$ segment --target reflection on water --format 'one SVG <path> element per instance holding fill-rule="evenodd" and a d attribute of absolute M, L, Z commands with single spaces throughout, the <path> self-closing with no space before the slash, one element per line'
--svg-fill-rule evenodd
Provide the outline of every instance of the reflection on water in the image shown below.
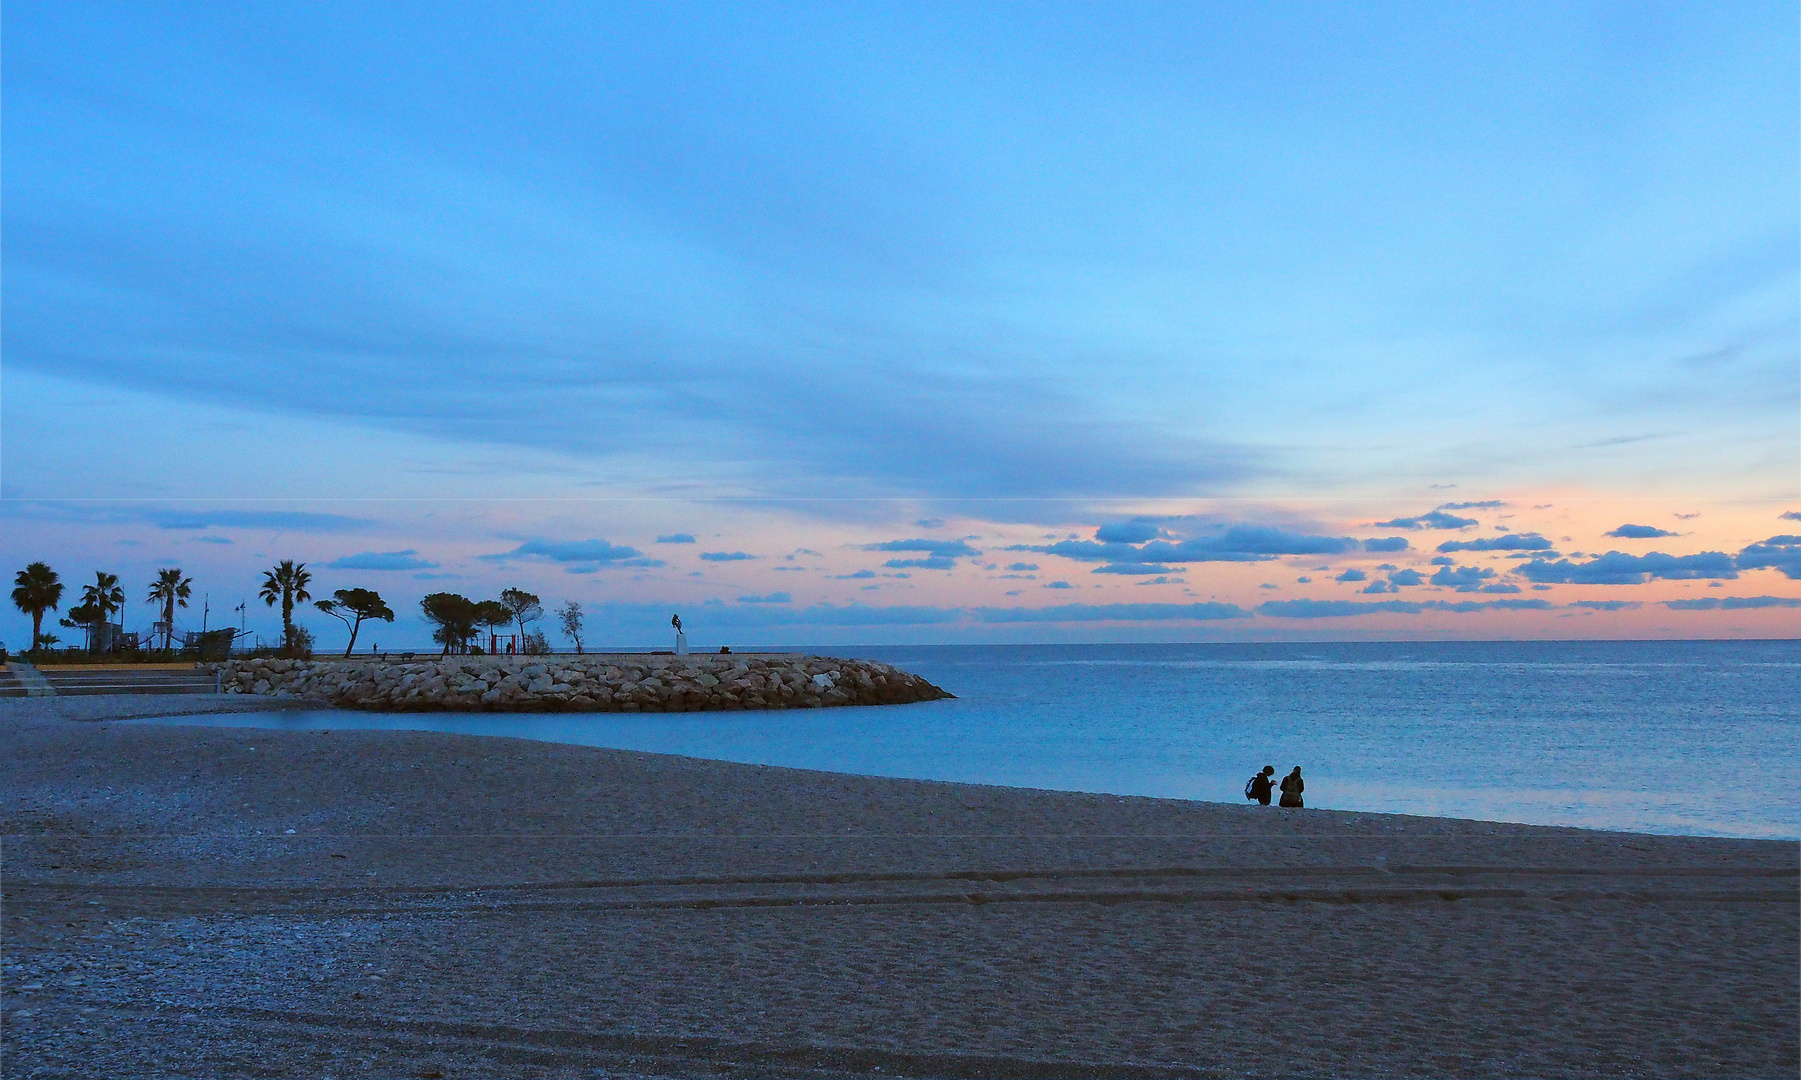
<path fill-rule="evenodd" d="M 1238 800 L 1245 778 L 1264 764 L 1305 769 L 1310 806 L 1690 834 L 1786 837 L 1801 836 L 1801 770 L 1795 702 L 1801 701 L 1801 647 L 1794 642 L 1506 643 L 905 647 L 819 650 L 894 662 L 958 693 L 956 700 L 883 708 L 656 715 L 267 713 L 160 721 L 293 728 L 397 728 L 497 735 L 856 773 L 1197 799 Z"/>

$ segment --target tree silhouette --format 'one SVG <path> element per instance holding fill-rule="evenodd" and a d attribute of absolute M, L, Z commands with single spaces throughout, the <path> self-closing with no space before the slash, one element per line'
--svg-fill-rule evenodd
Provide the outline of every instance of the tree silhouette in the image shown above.
<path fill-rule="evenodd" d="M 151 603 L 160 603 L 162 607 L 162 621 L 164 625 L 164 650 L 171 648 L 174 610 L 176 606 L 186 607 L 188 599 L 191 595 L 191 579 L 184 578 L 179 568 L 159 569 L 157 580 L 149 587 L 147 598 Z"/>
<path fill-rule="evenodd" d="M 87 636 L 89 649 L 93 646 L 96 627 L 104 622 L 104 615 L 101 610 L 91 602 L 84 602 L 70 608 L 60 623 L 66 627 L 83 629 Z"/>
<path fill-rule="evenodd" d="M 433 593 L 421 599 L 420 606 L 424 617 L 439 628 L 433 633 L 433 640 L 444 644 L 443 654 L 448 655 L 453 647 L 460 651 L 465 648 L 468 640 L 474 634 L 477 621 L 477 604 L 460 595 L 452 593 Z"/>
<path fill-rule="evenodd" d="M 95 583 L 83 587 L 83 606 L 91 608 L 97 615 L 89 625 L 94 640 L 90 640 L 90 651 L 94 651 L 99 642 L 98 628 L 103 627 L 108 623 L 108 616 L 114 611 L 122 610 L 125 596 L 117 575 L 101 571 L 96 571 Z"/>
<path fill-rule="evenodd" d="M 315 603 L 317 609 L 345 623 L 350 628 L 350 637 L 344 655 L 349 658 L 354 647 L 361 622 L 372 618 L 392 623 L 395 616 L 377 592 L 360 588 L 335 590 L 332 600 L 322 600 Z"/>
<path fill-rule="evenodd" d="M 563 635 L 573 640 L 577 655 L 583 654 L 583 632 L 584 614 L 578 601 L 569 600 L 557 611 Z"/>
<path fill-rule="evenodd" d="M 542 617 L 543 611 L 539 597 L 523 590 L 508 588 L 500 594 L 500 602 L 508 608 L 513 619 L 517 621 L 522 645 L 527 639 L 526 623 L 537 620 Z"/>
<path fill-rule="evenodd" d="M 280 600 L 284 632 L 284 650 L 293 652 L 296 642 L 295 628 L 292 619 L 294 605 L 312 599 L 307 591 L 311 576 L 304 563 L 297 564 L 291 560 L 284 560 L 266 573 L 258 595 L 269 606 L 273 606 Z"/>
<path fill-rule="evenodd" d="M 486 600 L 476 603 L 474 621 L 478 624 L 489 627 L 491 631 L 510 625 L 514 622 L 515 611 L 503 601 Z"/>
<path fill-rule="evenodd" d="M 58 574 L 42 561 L 29 564 L 26 568 L 16 573 L 12 600 L 19 611 L 32 617 L 33 631 L 31 651 L 36 652 L 42 641 L 41 626 L 45 611 L 58 610 L 64 589 Z"/>

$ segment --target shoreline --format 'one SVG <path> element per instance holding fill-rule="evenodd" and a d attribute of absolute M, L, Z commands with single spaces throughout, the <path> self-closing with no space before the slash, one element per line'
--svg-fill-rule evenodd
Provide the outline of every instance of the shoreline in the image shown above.
<path fill-rule="evenodd" d="M 194 695 L 180 700 L 208 700 L 209 707 L 132 717 L 98 717 L 94 719 L 154 719 L 184 713 L 200 716 L 216 713 L 304 712 L 355 717 L 375 715 L 394 717 L 395 724 L 374 726 L 348 725 L 343 730 L 392 730 L 427 731 L 484 738 L 517 738 L 559 745 L 631 750 L 730 764 L 759 764 L 704 752 L 650 747 L 608 746 L 528 731 L 471 731 L 436 725 L 432 718 L 504 721 L 511 718 L 529 724 L 539 713 L 456 712 L 448 710 L 418 710 L 378 713 L 286 698 L 248 698 L 232 695 Z M 1323 807 L 1311 802 L 1307 809 L 1390 815 L 1400 817 L 1584 830 L 1625 835 L 1662 836 L 1801 842 L 1801 837 L 1701 830 L 1693 827 L 1678 829 L 1635 828 L 1567 821 L 1533 821 L 1475 814 L 1431 813 L 1375 806 L 1354 807 Z M 981 779 L 854 770 L 791 762 L 766 762 L 772 766 L 842 775 L 928 782 L 964 783 L 1058 793 L 1107 795 L 1117 797 L 1162 799 L 1226 806 L 1242 805 L 1238 800 L 1203 796 L 1126 791 L 1096 787 L 1055 786 L 999 782 Z M 408 726 L 400 717 L 418 717 L 418 726 Z"/>
<path fill-rule="evenodd" d="M 368 715 L 415 716 L 428 723 L 428 717 L 451 710 L 399 710 L 383 712 L 345 708 L 313 700 L 230 694 L 198 694 L 174 696 L 119 695 L 87 695 L 35 700 L 59 702 L 60 719 L 84 723 L 124 722 L 239 713 L 336 713 L 351 717 Z M 1230 807 L 1245 805 L 1233 800 L 1135 794 L 1087 789 L 1002 784 L 817 768 L 800 765 L 761 765 L 724 758 L 664 751 L 619 749 L 623 752 L 675 757 L 691 761 L 787 769 L 803 772 L 927 783 L 952 783 L 1047 793 L 1147 799 Z M 1498 818 L 1416 813 L 1400 810 L 1350 810 L 1309 806 L 1308 811 L 1372 814 L 1429 821 L 1441 820 L 1514 827 L 1569 829 L 1626 836 L 1675 837 L 1801 844 L 1801 838 L 1760 836 L 1718 832 L 1662 832 L 1595 825 L 1514 821 Z M 471 738 L 519 739 L 562 746 L 617 749 L 507 732 L 451 732 L 429 727 L 378 727 L 329 730 L 429 732 Z M 499 721 L 520 713 L 468 712 L 470 717 L 487 716 Z M 4 723 L 6 703 L 0 698 L 0 723 Z M 247 731 L 278 729 L 244 727 L 231 729 Z"/>
<path fill-rule="evenodd" d="M 559 1075 L 584 1068 L 663 1076 L 715 1075 L 724 1063 L 789 1075 L 1092 1076 L 1793 1075 L 1796 1062 L 1796 868 L 1801 845 L 1323 810 L 1283 814 L 1249 806 L 869 777 L 484 736 L 404 731 L 315 731 L 70 722 L 269 709 L 270 699 L 12 699 L 2 702 L 8 1047 L 14 1067 L 52 1075 L 176 1073 L 204 1058 L 208 1075 L 250 1076 L 266 1063 L 309 1074 Z"/>

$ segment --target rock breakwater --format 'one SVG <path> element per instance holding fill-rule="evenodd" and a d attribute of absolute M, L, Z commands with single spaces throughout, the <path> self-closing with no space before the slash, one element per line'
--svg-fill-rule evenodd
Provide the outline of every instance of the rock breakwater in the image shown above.
<path fill-rule="evenodd" d="M 774 654 L 688 657 L 633 655 L 528 657 L 507 658 L 455 656 L 407 662 L 376 659 L 298 660 L 267 658 L 232 660 L 214 665 L 224 692 L 321 701 L 339 707 L 377 711 L 489 711 L 674 712 L 897 704 L 954 697 L 921 677 L 875 661 Z"/>

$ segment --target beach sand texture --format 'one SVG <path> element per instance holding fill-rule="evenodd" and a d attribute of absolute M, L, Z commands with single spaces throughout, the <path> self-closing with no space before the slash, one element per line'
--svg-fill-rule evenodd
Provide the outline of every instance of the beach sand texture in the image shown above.
<path fill-rule="evenodd" d="M 266 700 L 20 699 L 0 702 L 0 805 L 4 805 L 4 1073 L 10 1076 L 376 1077 L 885 1076 L 958 1077 L 1793 1077 L 1797 1071 L 1797 844 L 1688 838 L 878 779 L 514 740 L 409 732 L 299 732 L 72 722 L 118 715 L 270 706 Z"/>

